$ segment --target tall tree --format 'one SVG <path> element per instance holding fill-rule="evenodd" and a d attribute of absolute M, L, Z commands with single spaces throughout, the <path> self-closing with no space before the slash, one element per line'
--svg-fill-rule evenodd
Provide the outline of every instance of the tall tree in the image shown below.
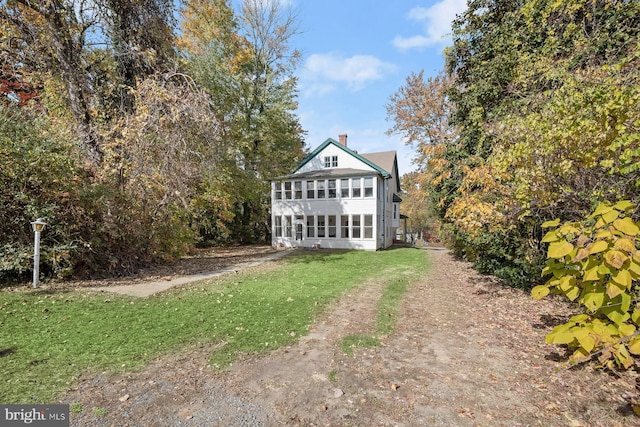
<path fill-rule="evenodd" d="M 303 155 L 302 129 L 294 112 L 297 107 L 297 79 L 294 74 L 301 57 L 299 52 L 290 45 L 291 40 L 298 32 L 296 12 L 279 0 L 244 0 L 240 17 L 240 33 L 248 42 L 249 58 L 243 70 L 246 76 L 241 85 L 241 116 L 238 117 L 242 132 L 238 137 L 247 192 L 251 196 L 240 205 L 236 224 L 244 229 L 251 226 L 264 239 L 268 239 L 268 228 L 269 188 L 267 179 L 288 172 Z"/>
<path fill-rule="evenodd" d="M 234 215 L 228 223 L 232 234 L 243 240 L 265 239 L 269 229 L 267 213 L 269 196 L 268 178 L 287 173 L 303 155 L 302 129 L 295 114 L 297 81 L 293 73 L 301 55 L 289 46 L 290 40 L 297 32 L 295 14 L 278 1 L 272 2 L 255 0 L 245 1 L 239 15 L 235 16 L 229 2 L 220 0 L 213 1 L 193 0 L 185 3 L 183 11 L 183 35 L 179 41 L 190 69 L 195 78 L 209 93 L 213 111 L 220 123 L 226 144 L 226 153 L 229 163 L 228 172 L 235 182 L 236 196 L 230 201 L 234 206 Z"/>
<path fill-rule="evenodd" d="M 2 56 L 6 63 L 15 68 L 43 73 L 50 71 L 64 84 L 68 106 L 76 123 L 76 129 L 87 159 L 94 164 L 98 164 L 103 156 L 98 138 L 91 128 L 89 70 L 90 66 L 84 58 L 87 32 L 98 19 L 94 6 L 83 1 L 53 0 L 7 0 L 0 3 L 0 25 L 2 29 Z"/>
<path fill-rule="evenodd" d="M 288 160 L 299 155 L 302 146 L 301 133 L 296 117 L 291 113 L 298 107 L 295 101 L 297 79 L 294 74 L 301 57 L 298 51 L 290 47 L 291 38 L 298 34 L 298 29 L 295 11 L 288 8 L 279 0 L 244 0 L 242 8 L 240 33 L 247 39 L 250 55 L 244 71 L 248 78 L 243 82 L 243 103 L 244 127 L 247 147 L 243 152 L 247 169 L 252 169 L 266 178 L 283 170 L 269 171 L 271 164 L 273 154 L 284 155 Z M 280 123 L 285 126 L 276 125 Z"/>
<path fill-rule="evenodd" d="M 171 67 L 174 54 L 173 29 L 173 2 L 168 0 L 136 1 L 101 0 L 97 1 L 73 0 L 5 0 L 0 2 L 0 55 L 3 60 L 3 75 L 13 72 L 13 76 L 35 73 L 40 75 L 39 82 L 53 77 L 65 87 L 66 103 L 76 124 L 76 131 L 87 160 L 94 166 L 100 164 L 104 155 L 101 134 L 93 125 L 97 116 L 114 115 L 113 108 L 130 108 L 132 89 L 138 81 L 156 72 L 164 72 Z M 109 71 L 110 63 L 115 64 L 114 72 Z M 96 107 L 103 107 L 102 111 L 96 111 Z M 114 97 L 106 102 L 105 97 Z"/>
<path fill-rule="evenodd" d="M 194 56 L 204 55 L 216 45 L 218 49 L 226 50 L 230 66 L 233 55 L 238 53 L 242 44 L 244 44 L 244 39 L 237 34 L 238 26 L 237 19 L 231 6 L 227 0 L 185 0 L 181 10 L 181 34 L 178 40 L 178 45 L 184 53 Z"/>
<path fill-rule="evenodd" d="M 453 80 L 445 97 L 452 105 L 448 115 L 458 132 L 454 143 L 441 146 L 439 152 L 431 151 L 426 170 L 442 170 L 430 191 L 439 196 L 439 212 L 451 234 L 454 249 L 484 271 L 491 272 L 517 285 L 526 286 L 539 275 L 542 250 L 539 223 L 552 218 L 575 219 L 588 213 L 598 199 L 637 198 L 637 159 L 639 154 L 638 117 L 638 44 L 640 3 L 620 0 L 572 0 L 564 2 L 541 0 L 471 0 L 466 11 L 453 22 L 453 45 L 446 54 L 447 71 Z M 417 111 L 429 111 L 429 107 L 415 103 Z M 403 131 L 401 118 L 393 129 Z M 414 123 L 421 130 L 425 124 Z"/>
<path fill-rule="evenodd" d="M 459 142 L 458 129 L 449 123 L 455 107 L 446 94 L 452 87 L 453 77 L 444 73 L 425 81 L 423 71 L 408 76 L 404 86 L 391 96 L 387 107 L 387 120 L 393 121 L 394 125 L 386 133 L 391 134 L 396 133 L 403 136 L 406 143 L 415 147 L 417 155 L 413 161 L 419 168 L 420 173 L 419 178 L 425 191 L 429 191 L 433 206 L 439 208 L 442 216 L 446 211 L 445 207 L 451 203 L 447 200 L 455 196 L 449 185 L 451 175 L 460 173 L 456 163 L 460 157 L 455 155 Z"/>
<path fill-rule="evenodd" d="M 402 176 L 403 200 L 401 207 L 401 213 L 408 217 L 408 232 L 417 234 L 417 237 L 429 241 L 438 238 L 440 226 L 440 220 L 434 215 L 428 191 L 425 191 L 429 184 L 424 180 L 424 173 L 418 172 L 411 172 Z"/>
<path fill-rule="evenodd" d="M 173 2 L 169 0 L 100 0 L 105 32 L 109 39 L 108 44 L 115 63 L 115 74 L 114 78 L 119 86 L 117 99 L 125 109 L 131 109 L 133 100 L 131 89 L 135 88 L 137 82 L 152 74 L 164 72 L 172 68 L 175 55 L 174 26 L 174 9 Z"/>

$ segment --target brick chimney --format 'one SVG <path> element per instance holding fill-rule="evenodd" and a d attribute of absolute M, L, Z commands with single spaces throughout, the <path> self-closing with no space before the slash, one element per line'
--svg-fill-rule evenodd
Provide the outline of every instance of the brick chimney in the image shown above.
<path fill-rule="evenodd" d="M 339 137 L 339 143 L 344 146 L 346 147 L 347 145 L 347 134 L 340 134 Z"/>

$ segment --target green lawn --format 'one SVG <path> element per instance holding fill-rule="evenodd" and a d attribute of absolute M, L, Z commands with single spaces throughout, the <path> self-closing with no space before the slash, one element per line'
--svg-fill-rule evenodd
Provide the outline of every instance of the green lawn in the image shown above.
<path fill-rule="evenodd" d="M 107 294 L 92 294 L 82 291 L 52 292 L 28 289 L 18 292 L 0 292 L 0 403 L 52 403 L 74 378 L 86 371 L 124 371 L 137 369 L 158 355 L 201 343 L 225 343 L 211 357 L 211 363 L 223 368 L 234 360 L 238 352 L 265 352 L 290 343 L 305 334 L 314 317 L 330 302 L 336 300 L 346 290 L 365 285 L 372 278 L 389 277 L 389 283 L 396 283 L 400 274 L 403 282 L 425 273 L 427 266 L 426 252 L 415 249 L 405 248 L 376 252 L 353 251 L 345 252 L 305 252 L 283 259 L 279 268 L 268 272 L 228 275 L 221 279 L 202 282 L 145 299 Z"/>

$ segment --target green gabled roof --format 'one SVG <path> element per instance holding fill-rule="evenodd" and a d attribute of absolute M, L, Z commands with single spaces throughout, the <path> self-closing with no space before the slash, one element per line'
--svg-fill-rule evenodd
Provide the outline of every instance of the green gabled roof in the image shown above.
<path fill-rule="evenodd" d="M 354 151 L 341 144 L 332 138 L 328 138 L 325 142 L 320 145 L 295 167 L 291 173 L 293 174 L 297 171 L 307 163 L 317 156 L 321 151 L 329 145 L 332 144 L 338 147 L 350 155 L 361 161 L 374 169 L 379 173 L 385 178 L 389 178 L 391 175 L 381 167 L 360 155 Z"/>

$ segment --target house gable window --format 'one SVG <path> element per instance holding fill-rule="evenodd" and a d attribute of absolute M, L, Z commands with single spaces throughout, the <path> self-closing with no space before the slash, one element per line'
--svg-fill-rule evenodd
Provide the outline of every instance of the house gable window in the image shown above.
<path fill-rule="evenodd" d="M 338 166 L 338 157 L 339 156 L 336 155 L 332 156 L 325 156 L 324 159 L 324 167 L 327 168 L 337 168 Z"/>

